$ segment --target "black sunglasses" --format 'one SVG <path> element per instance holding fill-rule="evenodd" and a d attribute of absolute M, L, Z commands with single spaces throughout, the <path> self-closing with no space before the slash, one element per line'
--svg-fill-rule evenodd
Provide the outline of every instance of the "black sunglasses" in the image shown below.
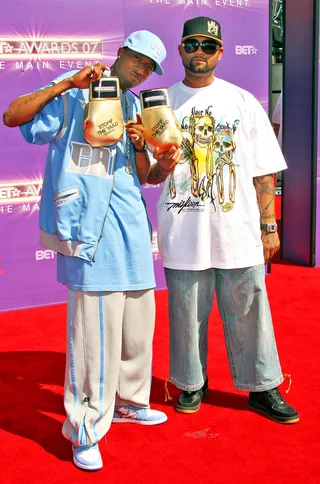
<path fill-rule="evenodd" d="M 197 52 L 200 46 L 204 54 L 210 55 L 214 54 L 218 49 L 219 51 L 220 46 L 219 44 L 210 40 L 205 40 L 201 42 L 195 39 L 191 38 L 180 44 L 183 46 L 185 52 L 189 54 Z"/>

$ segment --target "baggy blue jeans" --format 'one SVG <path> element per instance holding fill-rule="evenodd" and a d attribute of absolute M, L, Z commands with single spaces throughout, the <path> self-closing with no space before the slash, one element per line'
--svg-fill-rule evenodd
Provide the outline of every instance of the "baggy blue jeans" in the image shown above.
<path fill-rule="evenodd" d="M 199 271 L 165 269 L 169 298 L 170 338 L 170 381 L 182 390 L 193 391 L 200 389 L 203 385 L 207 375 L 208 331 L 208 320 L 216 292 L 219 311 L 222 319 L 230 368 L 235 388 L 250 391 L 263 391 L 277 387 L 284 379 L 280 366 L 265 283 L 265 266 L 261 265 L 238 269 L 211 269 Z"/>

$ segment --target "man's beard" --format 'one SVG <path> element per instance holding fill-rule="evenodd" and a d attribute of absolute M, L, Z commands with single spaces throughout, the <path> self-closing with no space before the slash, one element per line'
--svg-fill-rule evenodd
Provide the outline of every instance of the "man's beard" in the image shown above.
<path fill-rule="evenodd" d="M 205 63 L 198 65 L 200 64 L 196 64 L 193 60 L 191 60 L 188 65 L 183 65 L 191 72 L 197 74 L 197 73 L 201 74 L 202 73 L 207 73 L 214 69 L 213 68 L 209 68 L 208 63 L 205 59 L 204 61 Z"/>

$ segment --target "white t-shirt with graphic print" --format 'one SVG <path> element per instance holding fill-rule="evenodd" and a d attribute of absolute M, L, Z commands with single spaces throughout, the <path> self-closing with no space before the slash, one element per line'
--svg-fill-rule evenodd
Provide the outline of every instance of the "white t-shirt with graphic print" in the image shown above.
<path fill-rule="evenodd" d="M 211 86 L 195 89 L 187 87 L 181 82 L 175 84 L 169 90 L 170 103 L 182 128 L 184 139 L 182 157 L 173 174 L 166 179 L 158 204 L 158 243 L 164 266 L 168 268 L 184 270 L 204 270 L 212 267 L 225 269 L 250 267 L 264 262 L 260 226 L 260 215 L 253 178 L 286 169 L 286 164 L 266 113 L 258 101 L 248 92 L 228 82 L 215 78 Z"/>

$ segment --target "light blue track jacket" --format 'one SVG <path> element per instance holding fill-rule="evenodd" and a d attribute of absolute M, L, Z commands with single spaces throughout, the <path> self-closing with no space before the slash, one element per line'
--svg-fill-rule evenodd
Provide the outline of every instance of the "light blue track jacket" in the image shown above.
<path fill-rule="evenodd" d="M 126 169 L 126 162 L 123 142 L 104 148 L 91 148 L 83 136 L 84 107 L 88 101 L 88 91 L 75 88 L 67 91 L 50 102 L 37 114 L 33 120 L 20 127 L 21 133 L 29 143 L 40 144 L 49 143 L 40 208 L 40 241 L 43 246 L 58 252 L 58 280 L 66 284 L 69 288 L 90 291 L 138 290 L 154 287 L 152 255 L 148 222 L 142 199 L 140 186 L 136 172 L 132 176 Z M 136 112 L 140 110 L 139 101 L 130 93 L 126 93 L 129 104 L 129 119 L 136 119 Z M 77 71 L 65 73 L 50 84 L 51 85 L 73 75 Z M 134 153 L 131 145 L 130 158 L 134 164 Z"/>

